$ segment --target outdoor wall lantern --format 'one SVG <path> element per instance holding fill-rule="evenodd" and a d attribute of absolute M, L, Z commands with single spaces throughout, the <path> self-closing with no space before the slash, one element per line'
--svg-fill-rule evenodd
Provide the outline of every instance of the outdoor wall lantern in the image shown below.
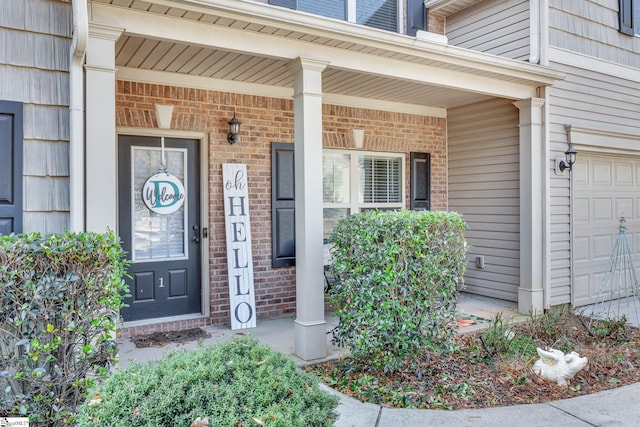
<path fill-rule="evenodd" d="M 227 136 L 227 140 L 229 144 L 233 144 L 238 141 L 238 136 L 241 123 L 236 117 L 235 112 L 234 113 L 233 118 L 228 122 L 229 124 L 229 132 Z"/>
<path fill-rule="evenodd" d="M 556 158 L 556 174 L 562 174 L 566 170 L 571 171 L 576 159 L 577 152 L 570 143 L 567 150 L 564 154 L 566 159 Z"/>

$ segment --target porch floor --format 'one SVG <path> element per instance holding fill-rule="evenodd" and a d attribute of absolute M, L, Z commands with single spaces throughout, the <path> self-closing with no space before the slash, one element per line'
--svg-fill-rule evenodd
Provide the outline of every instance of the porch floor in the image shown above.
<path fill-rule="evenodd" d="M 257 328 L 233 331 L 227 326 L 210 326 L 202 328 L 212 336 L 202 341 L 202 345 L 206 346 L 228 340 L 233 336 L 250 334 L 260 342 L 267 345 L 277 351 L 290 355 L 300 366 L 310 362 L 300 359 L 294 355 L 294 318 L 289 317 L 279 319 L 259 320 Z M 518 314 L 516 303 L 463 293 L 458 298 L 458 313 L 464 315 L 470 315 L 489 320 L 494 319 L 497 313 L 503 313 L 503 320 L 518 321 L 528 317 Z M 173 343 L 163 347 L 137 348 L 130 338 L 118 339 L 120 367 L 125 369 L 134 359 L 142 363 L 152 360 L 159 360 L 168 352 L 183 349 L 195 349 L 200 344 L 196 341 L 180 343 Z M 331 344 L 331 330 L 338 324 L 338 318 L 327 312 L 326 318 L 327 326 L 327 357 L 313 362 L 318 362 L 338 358 L 348 354 L 348 350 Z M 462 333 L 484 328 L 488 322 L 463 327 L 458 330 Z"/>

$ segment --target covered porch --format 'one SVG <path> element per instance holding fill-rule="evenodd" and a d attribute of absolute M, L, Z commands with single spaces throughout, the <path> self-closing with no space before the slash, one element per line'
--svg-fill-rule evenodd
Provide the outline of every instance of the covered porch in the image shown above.
<path fill-rule="evenodd" d="M 394 152 L 404 156 L 402 204 L 409 209 L 410 153 L 419 151 L 432 153 L 431 208 L 469 213 L 469 241 L 474 248 L 498 233 L 508 233 L 508 239 L 499 239 L 484 252 L 470 253 L 470 271 L 476 267 L 476 256 L 484 256 L 485 266 L 466 280 L 473 292 L 514 301 L 520 312 L 529 313 L 547 308 L 548 234 L 548 148 L 544 125 L 545 88 L 563 75 L 547 68 L 449 46 L 442 39 L 424 34 L 411 37 L 252 2 L 213 0 L 207 2 L 94 0 L 88 3 L 86 54 L 83 66 L 86 121 L 83 137 L 71 138 L 72 163 L 81 165 L 72 171 L 71 228 L 98 231 L 122 228 L 118 149 L 122 135 L 198 140 L 199 161 L 196 181 L 203 201 L 197 206 L 206 235 L 201 234 L 199 259 L 201 295 L 200 312 L 173 319 L 177 322 L 203 321 L 222 324 L 229 315 L 228 291 L 220 165 L 224 162 L 248 164 L 254 243 L 253 247 L 258 316 L 279 317 L 295 304 L 294 353 L 304 360 L 323 358 L 327 354 L 323 288 L 323 180 L 323 155 L 328 150 L 354 150 L 352 129 L 365 129 L 364 145 L 356 151 Z M 274 142 L 294 143 L 295 169 L 295 267 L 274 267 L 270 251 L 274 250 L 272 234 L 273 175 L 270 146 Z M 158 129 L 154 104 L 175 105 L 169 129 Z M 227 143 L 228 122 L 235 113 L 242 124 L 238 143 Z M 502 179 L 477 179 L 506 171 L 511 187 L 501 187 Z M 480 164 L 479 157 L 494 159 L 491 164 Z M 509 217 L 507 230 L 496 226 Z M 507 264 L 492 263 L 491 258 L 508 260 Z"/>

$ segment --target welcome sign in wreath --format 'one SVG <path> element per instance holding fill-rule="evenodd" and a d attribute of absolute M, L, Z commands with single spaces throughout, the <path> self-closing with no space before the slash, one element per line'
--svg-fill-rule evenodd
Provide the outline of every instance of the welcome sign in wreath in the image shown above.
<path fill-rule="evenodd" d="M 186 195 L 184 185 L 178 177 L 166 172 L 160 172 L 149 177 L 143 186 L 142 191 L 142 196 L 144 204 L 153 212 L 163 215 L 167 215 L 175 212 L 181 208 L 185 201 Z"/>

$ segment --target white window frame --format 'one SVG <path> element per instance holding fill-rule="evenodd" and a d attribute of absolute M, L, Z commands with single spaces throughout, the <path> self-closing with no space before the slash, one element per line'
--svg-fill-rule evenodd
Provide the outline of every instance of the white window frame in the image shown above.
<path fill-rule="evenodd" d="M 322 154 L 346 154 L 350 155 L 350 199 L 349 203 L 335 203 L 323 202 L 323 208 L 349 209 L 349 214 L 358 213 L 363 209 L 404 209 L 406 200 L 406 154 L 402 153 L 352 150 L 332 149 L 325 149 Z M 360 191 L 360 178 L 358 160 L 360 155 L 399 158 L 400 160 L 400 189 L 401 191 L 400 202 L 374 203 L 360 203 L 359 199 Z"/>

